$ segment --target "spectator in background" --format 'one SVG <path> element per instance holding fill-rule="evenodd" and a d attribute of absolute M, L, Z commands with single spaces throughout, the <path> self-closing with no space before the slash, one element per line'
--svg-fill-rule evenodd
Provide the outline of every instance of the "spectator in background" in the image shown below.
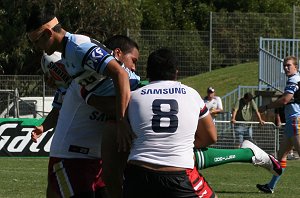
<path fill-rule="evenodd" d="M 236 103 L 233 109 L 232 114 L 231 123 L 234 124 L 235 138 L 235 142 L 238 142 L 237 147 L 241 147 L 240 146 L 244 140 L 248 140 L 254 143 L 252 135 L 252 126 L 251 124 L 243 123 L 238 123 L 235 121 L 243 121 L 241 122 L 248 121 L 253 121 L 253 112 L 255 112 L 259 120 L 260 124 L 264 124 L 264 120 L 262 120 L 261 116 L 258 110 L 258 108 L 254 100 L 253 101 L 253 96 L 251 93 L 247 92 L 248 93 L 245 93 L 243 98 L 239 99 Z"/>
<path fill-rule="evenodd" d="M 221 98 L 215 95 L 215 89 L 212 87 L 208 87 L 207 90 L 207 96 L 204 97 L 204 101 L 214 121 L 217 115 L 217 114 L 223 111 L 223 107 L 222 103 Z"/>

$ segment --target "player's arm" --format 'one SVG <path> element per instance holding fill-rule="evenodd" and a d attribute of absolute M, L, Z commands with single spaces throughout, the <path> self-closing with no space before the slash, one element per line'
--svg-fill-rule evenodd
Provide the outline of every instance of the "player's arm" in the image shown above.
<path fill-rule="evenodd" d="M 128 73 L 121 67 L 117 61 L 113 60 L 112 59 L 107 66 L 106 72 L 112 79 L 113 80 L 116 92 L 116 118 L 118 126 L 118 134 L 117 141 L 119 145 L 119 150 L 121 150 L 125 151 L 129 149 L 133 138 L 134 138 L 134 134 L 131 130 L 127 121 L 125 118 L 126 110 L 127 109 L 130 97 L 130 89 L 128 77 Z"/>
<path fill-rule="evenodd" d="M 269 103 L 271 104 L 264 105 L 259 107 L 259 112 L 264 112 L 268 109 L 271 109 L 280 107 L 287 104 L 288 103 L 292 100 L 294 95 L 292 93 L 286 92 L 281 96 L 281 97 L 273 102 Z"/>
<path fill-rule="evenodd" d="M 115 115 L 116 111 L 116 97 L 114 96 L 98 96 L 94 95 L 94 96 L 89 98 L 88 103 L 90 105 L 94 107 L 100 111 L 107 114 L 114 115 Z"/>
<path fill-rule="evenodd" d="M 118 136 L 117 140 L 122 150 L 126 150 L 131 143 L 133 135 L 132 131 L 128 128 L 124 127 L 128 125 L 125 117 L 126 110 L 129 102 L 130 96 L 130 91 L 129 78 L 128 74 L 121 66 L 116 60 L 113 56 L 104 49 L 92 43 L 83 43 L 77 48 L 76 53 L 77 62 L 82 62 L 84 70 L 93 71 L 105 75 L 109 77 L 113 80 L 116 96 L 116 118 L 118 125 Z"/>
<path fill-rule="evenodd" d="M 210 114 L 208 114 L 208 115 L 204 117 L 199 119 L 197 128 L 195 136 L 195 140 L 194 145 L 196 148 L 201 148 L 206 147 L 212 144 L 216 143 L 217 139 L 217 131 Z"/>
<path fill-rule="evenodd" d="M 50 129 L 55 127 L 57 123 L 58 118 L 60 109 L 54 107 L 49 113 L 42 124 L 40 126 L 36 126 L 31 133 L 31 138 L 33 142 L 37 142 L 37 139 L 41 136 L 43 132 L 48 131 Z"/>

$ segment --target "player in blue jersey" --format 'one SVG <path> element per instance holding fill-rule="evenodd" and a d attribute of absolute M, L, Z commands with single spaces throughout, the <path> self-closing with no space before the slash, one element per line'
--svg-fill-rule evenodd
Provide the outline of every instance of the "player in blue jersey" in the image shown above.
<path fill-rule="evenodd" d="M 118 136 L 117 140 L 119 144 L 120 150 L 127 150 L 130 144 L 134 134 L 131 131 L 125 119 L 124 119 L 130 96 L 130 87 L 128 79 L 128 74 L 115 59 L 106 49 L 103 45 L 88 37 L 83 35 L 72 34 L 63 29 L 54 13 L 55 9 L 54 4 L 47 2 L 43 10 L 37 6 L 33 6 L 26 25 L 26 30 L 29 40 L 39 49 L 43 50 L 49 55 L 53 54 L 56 51 L 61 52 L 63 60 L 66 62 L 66 69 L 69 74 L 81 87 L 81 95 L 89 104 L 89 99 L 96 97 L 98 95 L 111 94 L 105 92 L 110 90 L 109 85 L 112 83 L 105 81 L 108 76 L 112 79 L 116 94 L 116 117 L 118 129 Z M 103 89 L 99 91 L 96 87 L 108 85 L 107 90 Z"/>
<path fill-rule="evenodd" d="M 112 198 L 121 198 L 122 194 L 123 172 L 127 161 L 128 152 L 118 152 L 116 142 L 116 127 L 113 121 L 109 121 L 110 127 L 104 132 L 102 144 L 103 173 L 103 177 L 106 184 L 109 192 Z M 132 71 L 136 71 L 136 65 L 139 58 L 139 48 L 137 43 L 128 37 L 123 35 L 115 35 L 102 42 L 106 47 L 112 50 L 115 58 L 119 61 L 123 63 L 128 69 Z"/>
<path fill-rule="evenodd" d="M 268 109 L 278 108 L 285 105 L 285 114 L 286 124 L 284 129 L 284 133 L 283 140 L 280 144 L 278 155 L 278 159 L 280 160 L 283 171 L 286 167 L 287 161 L 287 156 L 290 150 L 294 147 L 300 155 L 300 139 L 299 135 L 300 111 L 300 86 L 299 88 L 300 77 L 298 71 L 298 61 L 296 57 L 292 56 L 289 56 L 284 59 L 283 64 L 283 68 L 288 79 L 286 85 L 283 95 L 280 98 L 273 102 L 264 106 L 260 107 L 260 111 L 264 112 Z M 269 183 L 261 185 L 262 184 L 257 184 L 257 188 L 262 191 L 266 193 L 273 193 L 276 185 L 280 178 L 280 176 L 273 176 Z"/>
<path fill-rule="evenodd" d="M 86 144 L 85 148 L 90 148 L 94 141 L 97 141 L 102 148 L 98 147 L 101 152 L 98 156 L 101 161 L 103 169 L 99 170 L 103 176 L 103 180 L 109 191 L 110 197 L 120 197 L 122 189 L 121 186 L 121 182 L 123 167 L 126 161 L 127 155 L 124 157 L 116 151 L 116 129 L 115 124 L 111 124 L 111 120 L 107 125 L 107 116 L 98 111 L 94 110 L 92 113 L 89 111 L 90 107 L 84 103 L 80 102 L 73 85 L 68 90 L 73 98 L 72 102 L 68 97 L 65 106 L 72 106 L 75 108 L 64 108 L 60 116 L 55 132 L 61 134 L 72 134 L 72 136 L 77 136 L 77 139 L 86 139 L 85 135 L 79 131 L 83 126 L 93 129 L 88 131 L 81 130 L 84 132 L 91 133 L 88 135 L 94 138 L 86 143 L 80 143 L 81 145 Z M 119 44 L 120 48 L 114 49 L 114 54 L 119 61 L 127 64 L 130 71 L 135 70 L 136 62 L 138 58 L 138 47 L 136 43 L 126 36 L 116 35 L 110 39 L 114 44 Z M 59 74 L 67 75 L 65 73 L 59 72 L 58 66 L 61 66 L 61 58 L 58 52 L 56 52 L 50 56 L 45 54 L 42 58 L 41 64 L 46 76 L 49 76 L 49 80 L 54 79 L 57 86 L 62 85 L 67 88 L 68 82 L 63 83 L 62 78 L 59 78 Z M 55 134 L 50 151 L 50 163 L 59 156 L 63 154 L 67 161 L 72 161 L 72 155 L 62 150 L 60 146 L 55 143 L 57 139 L 63 139 L 64 143 L 61 145 L 68 145 L 68 139 L 62 137 L 61 135 Z M 32 134 L 32 139 L 36 142 L 38 138 L 42 135 L 43 131 L 56 126 L 55 125 L 57 118 L 51 113 L 46 119 L 41 126 L 36 127 Z M 77 182 L 71 179 L 77 177 L 81 180 L 84 181 L 83 175 L 86 175 L 89 171 L 85 173 L 72 175 L 72 170 L 78 166 L 74 162 L 73 165 L 69 164 L 65 171 L 71 171 L 72 176 L 68 179 L 71 185 L 75 185 Z M 53 187 L 56 183 L 53 179 L 49 181 L 47 192 L 50 198 L 53 193 Z M 114 106 L 114 98 L 101 97 L 102 101 L 108 106 Z M 97 194 L 106 192 L 104 187 L 102 187 Z M 81 168 L 89 165 L 81 162 Z M 57 107 L 51 111 L 56 112 L 61 108 Z M 59 120 L 64 120 L 70 124 L 67 125 Z M 78 188 L 72 189 L 74 193 L 78 191 Z M 51 171 L 49 171 L 49 178 L 52 178 Z M 76 156 L 79 158 L 84 158 L 84 153 L 83 156 Z M 94 123 L 98 123 L 95 128 Z M 49 170 L 53 170 L 50 165 Z M 80 120 L 76 119 L 77 117 L 82 119 Z M 99 141 L 102 135 L 102 139 L 99 143 Z M 77 164 L 80 161 L 77 158 Z M 82 136 L 78 136 L 78 134 L 82 134 Z M 77 106 L 81 108 L 76 108 Z M 103 123 L 104 120 L 106 124 Z"/>

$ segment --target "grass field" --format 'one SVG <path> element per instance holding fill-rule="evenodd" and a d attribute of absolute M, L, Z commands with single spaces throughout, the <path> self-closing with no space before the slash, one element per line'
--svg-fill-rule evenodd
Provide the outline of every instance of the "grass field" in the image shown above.
<path fill-rule="evenodd" d="M 224 165 L 203 170 L 202 173 L 220 198 L 238 197 L 243 198 L 258 198 L 271 197 L 292 198 L 296 198 L 300 197 L 300 188 L 298 184 L 300 176 L 300 160 L 292 160 L 288 162 L 288 167 L 280 181 L 275 193 L 276 194 L 264 194 L 258 191 L 255 187 L 256 183 L 263 183 L 269 180 L 271 175 L 264 169 L 256 167 L 250 164 L 243 164 L 237 163 Z M 14 158 L 4 157 L 0 159 L 0 198 L 41 198 L 45 197 L 46 181 L 48 158 Z"/>

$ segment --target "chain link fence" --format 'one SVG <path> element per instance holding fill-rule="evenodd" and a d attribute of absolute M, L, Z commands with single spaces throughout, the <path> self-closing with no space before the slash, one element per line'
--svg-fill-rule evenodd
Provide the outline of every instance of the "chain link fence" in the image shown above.
<path fill-rule="evenodd" d="M 271 122 L 265 122 L 265 124 L 260 126 L 259 122 L 244 122 L 238 121 L 237 124 L 243 124 L 251 128 L 251 135 L 254 143 L 266 152 L 275 156 L 277 156 L 277 152 L 279 147 L 280 140 L 279 142 L 279 128 L 275 126 L 275 124 Z M 212 145 L 212 147 L 217 148 L 221 148 L 232 149 L 237 148 L 239 144 L 238 137 L 238 133 L 235 128 L 233 124 L 229 121 L 215 121 L 215 124 L 217 128 L 218 134 L 218 139 L 216 144 Z"/>
<path fill-rule="evenodd" d="M 147 58 L 150 52 L 160 47 L 167 47 L 176 52 L 179 58 L 179 78 L 184 77 L 191 76 L 210 71 L 219 68 L 249 62 L 258 62 L 259 54 L 259 37 L 270 38 L 294 38 L 300 35 L 300 30 L 297 25 L 300 24 L 300 9 L 295 7 L 293 13 L 229 13 L 223 12 L 217 13 L 213 12 L 207 18 L 210 23 L 210 29 L 206 31 L 157 30 L 143 30 L 139 31 L 133 30 L 128 30 L 128 36 L 136 40 L 140 47 L 140 58 L 137 70 L 143 79 L 145 76 L 145 70 Z"/>
<path fill-rule="evenodd" d="M 137 72 L 144 80 L 146 76 L 145 71 L 147 58 L 150 52 L 160 47 L 167 47 L 172 49 L 177 54 L 179 61 L 179 78 L 191 76 L 210 71 L 217 68 L 248 62 L 258 62 L 259 40 L 260 37 L 269 38 L 269 37 L 280 38 L 294 38 L 300 36 L 300 30 L 298 27 L 300 24 L 300 9 L 295 7 L 293 13 L 238 13 L 240 12 L 231 13 L 221 12 L 217 13 L 213 12 L 206 18 L 210 23 L 209 29 L 205 31 L 158 30 L 143 30 L 139 31 L 133 30 L 128 30 L 128 36 L 137 41 L 140 47 L 140 58 L 138 62 Z M 42 76 L 10 76 L 0 75 L 0 90 L 13 90 L 18 89 L 19 97 L 48 96 L 53 96 L 54 91 L 46 86 Z M 4 104 L 7 104 L 7 95 L 10 91 L 0 93 L 0 108 L 4 109 Z"/>

